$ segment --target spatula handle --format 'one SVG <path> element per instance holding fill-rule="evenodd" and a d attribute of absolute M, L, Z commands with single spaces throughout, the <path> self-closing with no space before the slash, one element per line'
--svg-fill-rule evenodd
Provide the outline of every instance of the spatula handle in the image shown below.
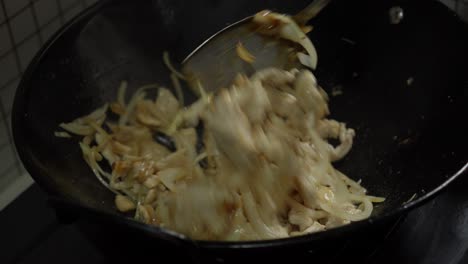
<path fill-rule="evenodd" d="M 306 24 L 308 21 L 318 15 L 320 11 L 328 5 L 331 1 L 332 0 L 314 0 L 313 2 L 309 4 L 309 5 L 294 16 L 293 17 L 297 24 L 302 25 Z"/>

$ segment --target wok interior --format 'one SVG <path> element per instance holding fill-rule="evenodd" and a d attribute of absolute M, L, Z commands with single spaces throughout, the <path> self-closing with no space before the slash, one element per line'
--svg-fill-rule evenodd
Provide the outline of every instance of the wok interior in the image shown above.
<path fill-rule="evenodd" d="M 395 4 L 391 1 L 337 1 L 332 2 L 313 23 L 314 29 L 309 35 L 316 46 L 320 60 L 316 74 L 319 82 L 328 93 L 339 88 L 344 93 L 330 98 L 331 116 L 346 123 L 356 130 L 355 144 L 345 159 L 336 164 L 338 168 L 355 180 L 362 179 L 362 184 L 373 195 L 386 197 L 387 201 L 376 206 L 374 214 L 388 213 L 396 209 L 416 193 L 421 196 L 439 186 L 463 166 L 467 159 L 462 129 L 456 127 L 457 121 L 467 113 L 463 103 L 467 101 L 466 82 L 463 72 L 467 65 L 467 40 L 466 27 L 443 6 L 435 2 L 415 1 L 401 5 L 406 15 L 400 25 L 390 25 L 387 10 Z M 98 182 L 83 159 L 76 140 L 64 139 L 53 137 L 59 123 L 84 115 L 116 97 L 117 88 L 122 80 L 128 80 L 131 92 L 143 84 L 156 83 L 170 87 L 169 74 L 162 61 L 162 52 L 168 49 L 174 61 L 180 61 L 205 39 L 227 24 L 266 8 L 292 14 L 306 5 L 308 1 L 287 2 L 283 1 L 168 1 L 116 1 L 103 7 L 95 16 L 75 24 L 49 47 L 36 65 L 32 65 L 26 74 L 18 92 L 14 108 L 14 133 L 19 152 L 25 166 L 36 180 L 54 194 L 72 199 L 90 207 L 114 213 L 113 195 Z M 187 90 L 187 96 L 194 98 Z"/>

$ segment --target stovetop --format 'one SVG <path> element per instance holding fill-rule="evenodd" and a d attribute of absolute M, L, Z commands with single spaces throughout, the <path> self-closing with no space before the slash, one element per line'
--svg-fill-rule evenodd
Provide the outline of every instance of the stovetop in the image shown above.
<path fill-rule="evenodd" d="M 406 263 L 419 264 L 440 263 L 449 264 L 468 263 L 468 194 L 466 190 L 468 186 L 468 175 L 461 176 L 454 182 L 439 196 L 401 218 L 394 226 L 377 244 L 370 247 L 368 252 L 362 252 L 362 262 L 369 263 Z M 0 213 L 0 255 L 1 263 L 69 263 L 108 263 L 110 258 L 102 252 L 83 234 L 75 224 L 64 225 L 57 220 L 54 210 L 49 207 L 45 193 L 41 191 L 37 185 L 33 185 L 8 207 Z"/>

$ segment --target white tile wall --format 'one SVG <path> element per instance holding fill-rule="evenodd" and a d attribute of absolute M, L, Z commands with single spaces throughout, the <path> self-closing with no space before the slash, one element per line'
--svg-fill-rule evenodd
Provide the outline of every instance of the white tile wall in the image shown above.
<path fill-rule="evenodd" d="M 40 0 L 35 3 L 34 6 L 36 13 L 39 25 L 40 26 L 42 26 L 51 21 L 60 14 L 59 13 L 59 12 L 56 0 Z"/>
<path fill-rule="evenodd" d="M 0 92 L 0 99 L 2 104 L 3 104 L 6 114 L 10 114 L 12 107 L 14 97 L 16 89 L 19 83 L 19 79 L 4 87 Z"/>
<path fill-rule="evenodd" d="M 10 22 L 13 34 L 13 37 L 16 44 L 20 43 L 22 41 L 28 36 L 32 34 L 36 30 L 31 10 L 29 8 L 25 10 L 20 14 L 13 18 Z"/>
<path fill-rule="evenodd" d="M 30 186 L 33 182 L 32 178 L 28 176 L 26 172 L 23 169 L 22 174 L 17 174 L 21 176 L 14 177 L 16 171 L 12 170 L 9 174 L 8 172 L 6 179 L 9 179 L 9 181 L 6 180 L 2 183 L 0 183 L 1 187 L 0 188 L 0 212 L 4 208 L 11 202 L 20 194 Z"/>
<path fill-rule="evenodd" d="M 4 175 L 5 172 L 10 170 L 14 170 L 15 166 L 16 159 L 15 154 L 12 149 L 12 148 L 8 146 L 9 147 L 5 147 L 0 150 L 0 159 L 4 165 L 5 163 L 6 165 L 6 166 L 1 168 L 0 170 L 0 174 L 3 175 Z M 1 182 L 4 177 L 1 177 L 0 179 L 0 183 Z"/>
<path fill-rule="evenodd" d="M 0 4 L 0 23 L 2 23 L 4 21 L 5 17 L 3 9 L 3 5 Z"/>
<path fill-rule="evenodd" d="M 8 1 L 4 1 L 6 12 L 8 16 L 9 17 L 13 15 L 22 9 L 22 8 L 26 7 L 29 2 L 29 0 L 6 0 Z"/>
<path fill-rule="evenodd" d="M 1 25 L 0 28 L 0 56 L 4 54 L 9 50 L 11 49 L 11 42 L 7 40 L 9 40 L 8 34 L 8 30 L 6 25 Z"/>
<path fill-rule="evenodd" d="M 29 64 L 29 63 L 39 49 L 40 47 L 40 41 L 39 36 L 35 35 L 17 47 L 17 49 L 19 57 L 20 65 L 23 72 Z"/>
<path fill-rule="evenodd" d="M 1 75 L 0 82 L 0 87 L 2 87 L 7 84 L 7 83 L 13 79 L 18 76 L 19 72 L 17 67 L 16 64 L 15 55 L 12 53 L 7 54 L 9 55 L 4 56 L 0 62 L 0 71 Z"/>
<path fill-rule="evenodd" d="M 8 115 L 7 113 L 7 118 L 4 126 L 6 127 L 7 134 L 10 138 L 12 134 L 12 132 L 11 117 L 11 113 L 9 113 Z M 11 143 L 12 143 L 12 139 L 8 138 L 8 142 Z M 16 153 L 16 148 L 13 147 L 14 151 L 15 149 L 15 155 Z M 11 109 L 10 110 L 11 112 Z"/>
<path fill-rule="evenodd" d="M 9 145 L 9 138 L 8 134 L 7 129 L 4 125 L 0 125 L 0 149 L 1 149 L 5 146 Z"/>
<path fill-rule="evenodd" d="M 22 73 L 26 68 L 42 44 L 50 38 L 63 24 L 77 15 L 86 7 L 99 0 L 0 0 L 0 210 L 31 184 L 32 180 L 21 165 L 11 140 L 11 111 L 14 95 Z M 14 38 L 10 39 L 10 30 Z"/>

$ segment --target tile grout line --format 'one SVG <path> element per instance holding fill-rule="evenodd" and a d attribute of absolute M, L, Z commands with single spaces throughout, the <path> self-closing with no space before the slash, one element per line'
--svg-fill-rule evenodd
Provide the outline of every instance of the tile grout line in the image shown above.
<path fill-rule="evenodd" d="M 9 80 L 1 87 L 0 88 L 0 92 L 3 92 L 7 87 L 11 85 L 15 82 L 19 80 L 20 80 L 21 76 L 22 75 L 18 75 L 14 77 Z"/>
<path fill-rule="evenodd" d="M 44 29 L 51 24 L 58 19 L 60 19 L 60 15 L 57 15 L 55 16 L 41 26 L 39 27 L 39 31 L 45 30 Z M 35 31 L 27 36 L 22 40 L 15 44 L 18 46 L 22 45 L 23 44 L 34 37 L 37 33 Z M 2 54 L 0 54 L 0 60 L 1 60 L 12 53 L 14 52 L 13 47 Z M 64 11 L 68 11 L 68 9 L 67 9 Z M 73 6 L 71 7 L 76 7 L 74 6 Z"/>
<path fill-rule="evenodd" d="M 6 129 L 6 131 L 10 145 L 10 148 L 14 157 L 14 163 L 17 169 L 18 175 L 21 175 L 21 165 L 19 160 L 16 154 L 16 150 L 14 144 L 12 134 L 9 128 L 8 119 L 3 103 L 0 100 L 0 113 L 3 118 L 2 119 L 3 124 Z M 5 20 L 11 45 L 12 45 L 13 51 L 15 58 L 16 66 L 18 73 L 17 77 L 20 77 L 22 75 L 22 71 L 18 52 L 11 26 L 10 20 L 6 12 L 6 6 L 3 0 L 1 3 L 4 15 L 7 19 Z"/>
<path fill-rule="evenodd" d="M 22 7 L 18 10 L 14 12 L 11 16 L 9 16 L 6 14 L 6 10 L 4 5 L 2 5 L 4 8 L 5 20 L 1 22 L 0 21 L 0 26 L 2 26 L 6 24 L 7 19 L 11 20 L 15 18 L 25 11 L 25 10 L 29 8 L 29 4 L 26 5 Z M 33 3 L 40 1 L 38 0 L 31 0 Z"/>
<path fill-rule="evenodd" d="M 15 155 L 14 161 L 14 165 L 16 165 L 16 168 L 18 172 L 18 174 L 21 174 L 21 166 L 17 157 L 16 152 L 13 141 L 12 134 L 9 128 L 8 123 L 8 118 L 5 111 L 3 103 L 0 100 L 0 113 L 2 117 L 2 121 L 3 125 L 6 130 L 6 133 L 8 137 L 9 146 L 11 150 L 13 155 Z M 10 39 L 10 43 L 12 44 L 15 56 L 16 62 L 16 66 L 20 75 L 18 76 L 21 76 L 21 68 L 19 64 L 19 56 L 15 46 L 14 39 L 10 23 L 10 21 L 7 16 L 6 9 L 6 7 L 4 1 L 1 1 L 2 9 L 3 7 L 3 12 L 6 18 L 6 23 Z"/>
<path fill-rule="evenodd" d="M 22 40 L 15 45 L 9 50 L 2 54 L 0 54 L 0 61 L 15 52 L 18 49 L 15 47 L 18 47 L 30 40 L 38 34 L 37 32 L 33 32 L 27 36 Z M 58 19 L 60 19 L 60 21 L 62 16 L 63 18 L 63 14 L 58 14 L 60 15 L 55 16 L 43 25 L 39 27 L 39 32 L 41 32 L 48 26 Z M 7 88 L 10 85 L 16 81 L 21 78 L 21 73 L 20 71 L 20 75 L 18 75 L 9 80 L 4 84 L 0 87 L 0 92 Z M 64 12 L 68 11 L 77 6 L 78 6 L 79 2 L 77 1 L 72 5 L 65 9 Z M 33 0 L 33 1 L 37 2 L 37 0 Z"/>
<path fill-rule="evenodd" d="M 64 16 L 64 11 L 62 6 L 60 0 L 56 0 L 57 7 L 59 12 L 59 16 L 61 24 L 62 25 L 63 25 L 65 21 Z"/>
<path fill-rule="evenodd" d="M 29 0 L 29 2 L 31 6 L 31 10 L 34 23 L 35 29 L 35 34 L 37 34 L 39 38 L 40 46 L 42 46 L 43 42 L 43 40 L 40 29 L 39 23 L 35 6 L 35 1 L 33 0 Z"/>
<path fill-rule="evenodd" d="M 23 66 L 20 60 L 18 48 L 25 43 L 38 35 L 39 41 L 42 47 L 44 40 L 41 34 L 42 30 L 43 29 L 58 19 L 60 20 L 61 25 L 63 25 L 65 21 L 64 12 L 73 8 L 79 5 L 86 7 L 85 0 L 77 1 L 67 9 L 63 9 L 60 0 L 55 0 L 59 11 L 59 14 L 53 18 L 41 27 L 39 23 L 35 5 L 38 0 L 29 0 L 28 4 L 16 11 L 12 16 L 8 17 L 4 1 L 0 1 L 0 2 L 5 20 L 0 23 L 0 26 L 5 25 L 7 29 L 10 45 L 11 43 L 11 49 L 0 55 L 0 59 L 2 59 L 13 54 L 15 59 L 15 66 L 17 70 L 15 77 L 7 81 L 0 89 L 3 92 L 6 88 L 20 79 L 23 73 Z M 11 20 L 27 11 L 30 8 L 34 24 L 35 31 L 17 43 L 14 36 L 11 24 Z M 22 174 L 21 165 L 20 161 L 17 156 L 10 127 L 8 123 L 8 117 L 9 113 L 1 101 L 0 102 L 0 115 L 2 118 L 1 122 L 6 131 L 8 141 L 0 146 L 3 149 L 9 146 L 14 156 L 14 163 L 7 169 L 6 173 L 11 173 L 11 170 L 16 169 L 18 174 Z M 5 172 L 2 172 L 0 176 L 3 176 Z"/>
<path fill-rule="evenodd" d="M 16 67 L 20 76 L 22 73 L 21 68 L 19 55 L 17 51 L 17 46 L 16 46 L 10 22 L 10 20 L 7 15 L 6 11 L 6 7 L 4 1 L 1 1 L 1 3 L 3 10 L 4 15 L 6 18 L 5 22 L 7 27 L 8 34 L 10 39 L 10 42 L 12 46 L 12 50 L 15 56 L 16 63 Z"/>

